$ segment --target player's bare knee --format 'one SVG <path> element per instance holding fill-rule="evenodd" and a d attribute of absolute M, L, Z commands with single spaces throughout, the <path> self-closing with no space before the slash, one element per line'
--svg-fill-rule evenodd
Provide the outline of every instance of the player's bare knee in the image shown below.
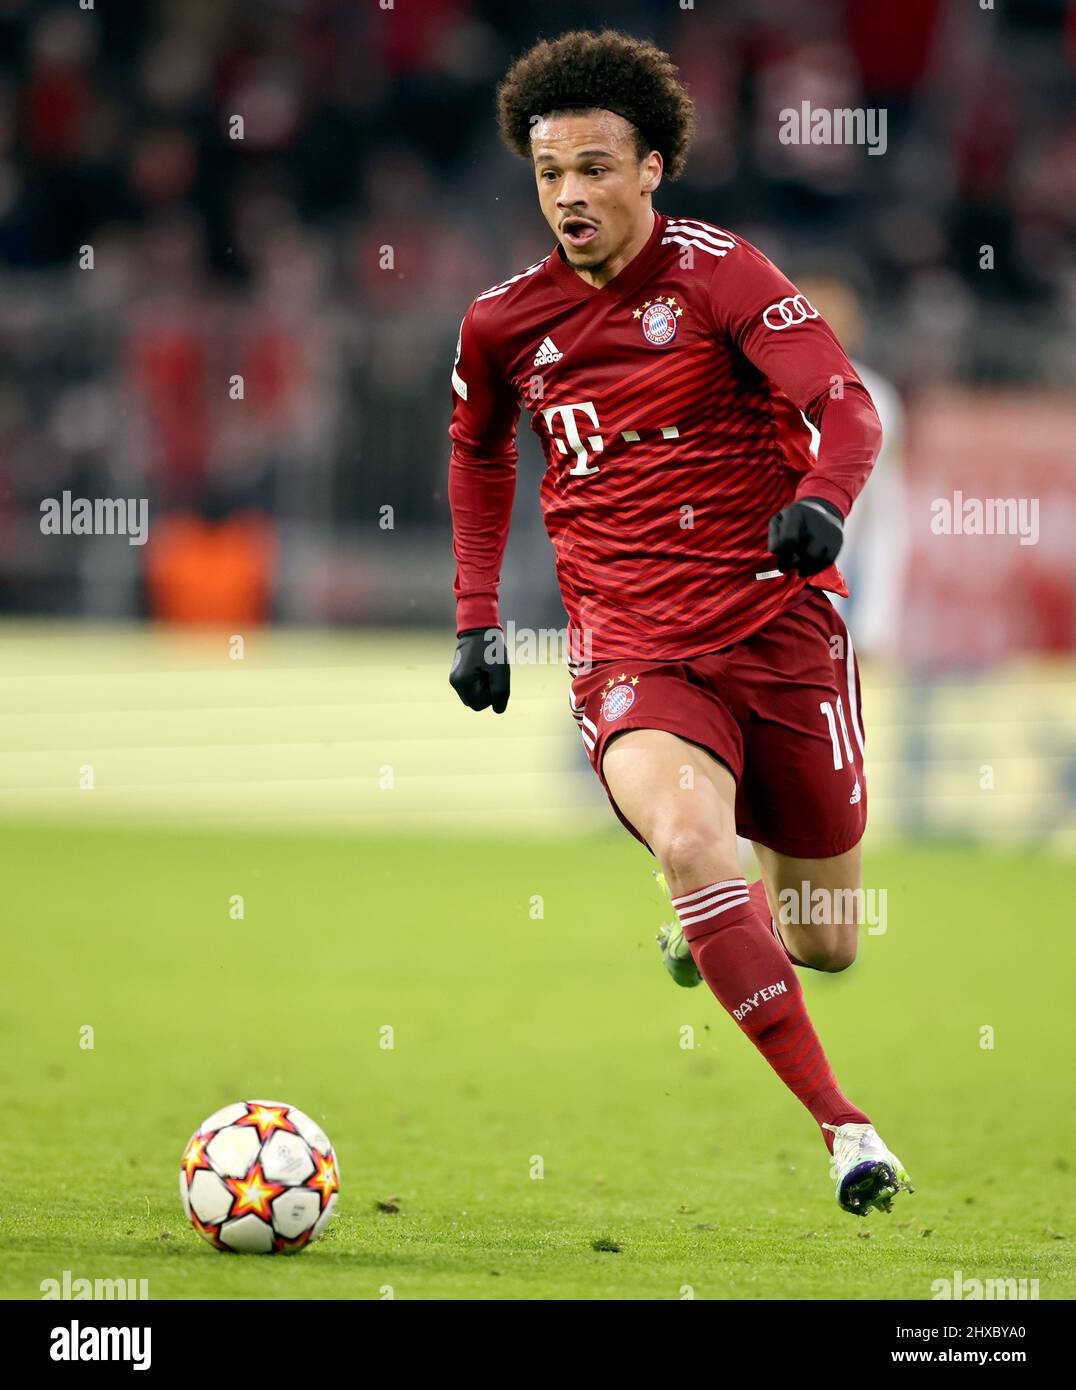
<path fill-rule="evenodd" d="M 668 877 L 680 880 L 694 876 L 706 855 L 707 844 L 700 828 L 689 822 L 675 821 L 659 827 L 651 844 Z"/>
<path fill-rule="evenodd" d="M 679 885 L 689 883 L 703 886 L 718 877 L 735 876 L 740 872 L 738 867 L 723 868 L 727 855 L 723 856 L 712 829 L 690 820 L 679 819 L 657 830 L 651 845 L 670 881 Z M 734 855 L 728 862 L 735 867 Z"/>
<path fill-rule="evenodd" d="M 823 961 L 815 967 L 827 973 L 838 973 L 849 968 L 856 961 L 858 944 L 854 927 L 852 931 L 844 931 L 829 940 L 826 944 Z"/>
<path fill-rule="evenodd" d="M 819 967 L 824 973 L 839 973 L 847 969 L 854 963 L 856 956 L 855 951 L 847 952 L 842 949 L 831 953 L 827 957 L 824 964 Z"/>

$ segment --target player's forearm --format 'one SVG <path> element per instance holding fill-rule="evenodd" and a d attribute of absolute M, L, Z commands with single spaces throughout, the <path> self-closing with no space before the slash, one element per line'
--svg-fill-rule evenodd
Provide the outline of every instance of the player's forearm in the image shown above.
<path fill-rule="evenodd" d="M 806 413 L 821 434 L 816 467 L 803 477 L 797 489 L 796 499 L 810 497 L 832 502 L 845 517 L 867 480 L 882 445 L 882 427 L 867 390 L 859 382 L 848 382 L 841 397 L 833 397 L 827 391 Z"/>
<path fill-rule="evenodd" d="M 516 451 L 513 447 L 496 456 L 483 458 L 464 452 L 457 446 L 452 449 L 449 467 L 448 494 L 453 526 L 453 552 L 458 564 L 453 589 L 457 606 L 456 631 L 499 625 L 498 593 L 503 557 L 510 526 L 516 475 Z"/>

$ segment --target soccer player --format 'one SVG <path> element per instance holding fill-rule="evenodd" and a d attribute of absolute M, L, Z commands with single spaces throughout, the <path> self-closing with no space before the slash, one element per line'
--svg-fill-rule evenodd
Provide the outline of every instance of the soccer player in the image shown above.
<path fill-rule="evenodd" d="M 693 105 L 668 56 L 647 42 L 609 29 L 542 41 L 515 62 L 498 88 L 499 130 L 512 151 L 531 162 L 542 212 L 558 242 L 549 256 L 477 295 L 462 321 L 453 370 L 449 497 L 453 520 L 458 644 L 449 680 L 465 705 L 504 711 L 511 677 L 498 612 L 498 587 L 514 492 L 517 419 L 526 406 L 548 462 L 540 495 L 569 626 L 570 705 L 589 758 L 621 823 L 657 857 L 679 921 L 660 938 L 666 965 L 680 984 L 703 981 L 817 1122 L 834 1161 L 839 1205 L 856 1214 L 889 1207 L 909 1178 L 863 1111 L 843 1095 L 810 1020 L 795 967 L 838 972 L 855 959 L 858 923 L 817 904 L 857 902 L 866 799 L 857 662 L 847 631 L 825 591 L 848 592 L 836 566 L 844 521 L 880 447 L 880 428 L 873 404 L 834 335 L 803 295 L 754 246 L 722 227 L 658 212 L 652 204 L 663 178 L 681 175 L 694 127 Z M 763 880 L 748 887 L 738 859 L 737 832 L 754 844 Z M 815 459 L 805 417 L 821 432 Z"/>

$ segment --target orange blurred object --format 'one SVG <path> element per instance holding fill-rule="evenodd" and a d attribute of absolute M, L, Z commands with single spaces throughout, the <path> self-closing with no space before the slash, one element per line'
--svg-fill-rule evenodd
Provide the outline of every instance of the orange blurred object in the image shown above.
<path fill-rule="evenodd" d="M 151 615 L 159 621 L 190 625 L 236 624 L 259 625 L 268 619 L 278 541 L 273 523 L 261 512 L 242 512 L 215 523 L 191 513 L 172 513 L 153 525 L 146 553 L 146 577 Z"/>

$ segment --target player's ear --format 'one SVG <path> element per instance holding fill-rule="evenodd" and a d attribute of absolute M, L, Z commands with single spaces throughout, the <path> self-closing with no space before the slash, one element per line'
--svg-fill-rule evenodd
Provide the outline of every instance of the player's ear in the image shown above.
<path fill-rule="evenodd" d="M 660 153 L 652 150 L 642 161 L 642 176 L 641 191 L 645 194 L 652 194 L 660 185 L 663 169 L 663 162 Z"/>

